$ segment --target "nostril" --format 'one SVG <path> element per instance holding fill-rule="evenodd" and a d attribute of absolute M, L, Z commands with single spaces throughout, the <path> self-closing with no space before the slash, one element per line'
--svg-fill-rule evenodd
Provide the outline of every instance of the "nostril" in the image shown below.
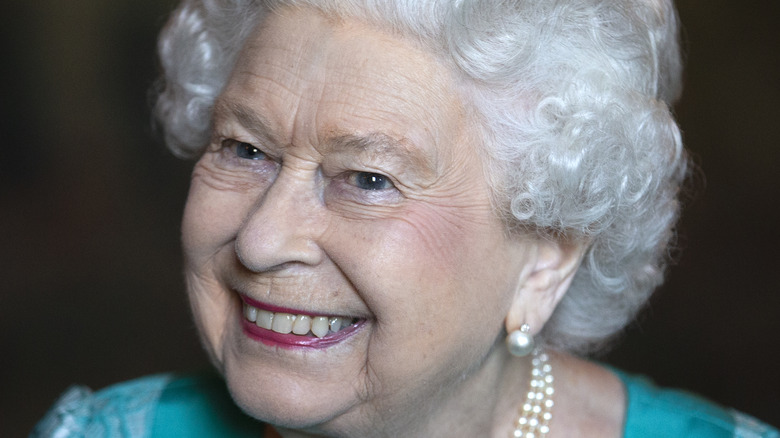
<path fill-rule="evenodd" d="M 316 265 L 321 261 L 322 252 L 317 241 L 318 233 L 314 230 L 310 221 L 299 222 L 283 215 L 275 217 L 254 213 L 239 231 L 235 243 L 235 252 L 240 263 L 252 272 L 263 272 L 283 269 L 293 264 Z"/>

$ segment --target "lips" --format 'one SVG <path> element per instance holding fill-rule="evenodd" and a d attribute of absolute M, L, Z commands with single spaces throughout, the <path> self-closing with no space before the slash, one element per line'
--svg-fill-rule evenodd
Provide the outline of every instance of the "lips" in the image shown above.
<path fill-rule="evenodd" d="M 326 347 L 344 340 L 357 330 L 365 320 L 357 318 L 335 315 L 317 315 L 290 309 L 276 307 L 261 303 L 242 295 L 243 305 L 242 316 L 242 323 L 244 331 L 248 336 L 267 344 L 276 346 L 311 347 Z"/>

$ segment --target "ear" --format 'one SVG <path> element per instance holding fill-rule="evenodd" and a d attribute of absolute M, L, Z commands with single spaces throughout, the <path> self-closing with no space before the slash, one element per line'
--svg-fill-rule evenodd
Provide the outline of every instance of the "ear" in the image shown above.
<path fill-rule="evenodd" d="M 588 245 L 587 241 L 554 240 L 540 238 L 535 241 L 536 248 L 535 255 L 528 262 L 532 264 L 531 270 L 521 277 L 512 303 L 506 318 L 505 325 L 507 332 L 517 330 L 524 324 L 529 324 L 532 334 L 537 334 L 548 320 L 568 289 L 574 276 L 580 265 Z"/>

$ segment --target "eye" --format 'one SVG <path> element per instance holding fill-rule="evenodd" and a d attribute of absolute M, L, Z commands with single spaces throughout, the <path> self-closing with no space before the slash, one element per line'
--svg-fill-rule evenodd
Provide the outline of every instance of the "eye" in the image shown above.
<path fill-rule="evenodd" d="M 266 154 L 259 149 L 252 145 L 248 143 L 244 142 L 235 142 L 235 152 L 238 157 L 246 159 L 255 160 L 263 160 L 267 159 Z"/>
<path fill-rule="evenodd" d="M 385 176 L 380 174 L 367 172 L 353 172 L 347 179 L 348 183 L 360 189 L 374 191 L 390 189 L 394 187 L 393 183 Z"/>

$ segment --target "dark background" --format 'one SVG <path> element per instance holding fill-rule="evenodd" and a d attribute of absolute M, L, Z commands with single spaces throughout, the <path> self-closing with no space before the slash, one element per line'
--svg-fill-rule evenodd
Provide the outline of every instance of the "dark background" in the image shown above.
<path fill-rule="evenodd" d="M 80 382 L 95 388 L 148 373 L 201 368 L 207 364 L 190 321 L 180 274 L 179 225 L 191 163 L 175 160 L 152 135 L 147 92 L 155 77 L 154 41 L 173 0 L 5 1 L 0 6 L 0 313 L 0 437 L 24 436 L 69 383 Z M 780 151 L 780 68 L 778 64 L 780 1 L 682 0 L 678 3 L 685 29 L 688 62 L 685 96 L 676 109 L 688 146 L 702 171 L 695 178 L 696 197 L 687 204 L 681 229 L 679 261 L 647 311 L 616 350 L 603 359 L 631 371 L 649 374 L 660 384 L 686 387 L 726 405 L 741 409 L 776 425 L 780 424 L 780 298 L 779 289 Z"/>

